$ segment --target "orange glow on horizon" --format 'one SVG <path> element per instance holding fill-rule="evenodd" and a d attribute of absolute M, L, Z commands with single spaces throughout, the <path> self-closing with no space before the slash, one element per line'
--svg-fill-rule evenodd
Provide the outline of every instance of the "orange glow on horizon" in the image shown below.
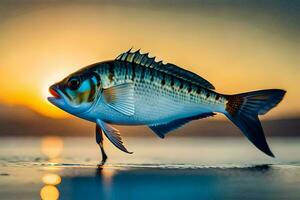
<path fill-rule="evenodd" d="M 191 13 L 187 15 L 180 15 L 180 13 L 168 13 L 141 9 L 132 13 L 132 8 L 113 6 L 73 6 L 63 5 L 59 7 L 45 7 L 42 12 L 38 9 L 33 9 L 21 15 L 17 15 L 5 20 L 0 28 L 0 49 L 1 59 L 0 64 L 1 84 L 0 102 L 10 104 L 25 105 L 42 114 L 51 117 L 60 118 L 70 116 L 46 101 L 49 94 L 48 87 L 76 70 L 89 64 L 104 60 L 113 59 L 119 54 L 133 46 L 137 49 L 141 48 L 144 53 L 150 51 L 150 55 L 178 65 L 199 74 L 214 84 L 220 93 L 237 93 L 266 88 L 282 88 L 288 91 L 284 101 L 267 116 L 284 116 L 300 114 L 300 107 L 298 100 L 300 96 L 298 91 L 299 57 L 300 47 L 293 42 L 280 38 L 273 34 L 271 27 L 269 32 L 255 29 L 255 25 L 228 17 L 222 21 L 216 21 L 208 14 Z M 127 19 L 125 23 L 121 23 L 123 19 Z M 152 31 L 148 32 L 150 25 Z"/>

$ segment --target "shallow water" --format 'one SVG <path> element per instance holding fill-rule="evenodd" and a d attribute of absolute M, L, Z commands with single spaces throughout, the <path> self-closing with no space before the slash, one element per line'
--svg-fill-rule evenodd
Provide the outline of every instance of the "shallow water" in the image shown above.
<path fill-rule="evenodd" d="M 109 157 L 104 166 L 98 165 L 101 159 L 99 150 L 93 138 L 68 138 L 47 137 L 43 138 L 0 138 L 0 199 L 53 199 L 57 197 L 64 199 L 194 199 L 300 199 L 300 139 L 270 138 L 269 142 L 276 159 L 269 158 L 256 149 L 243 138 L 167 138 L 163 140 L 156 138 L 125 138 L 125 144 L 134 154 L 130 155 L 120 152 L 108 143 L 104 143 Z"/>

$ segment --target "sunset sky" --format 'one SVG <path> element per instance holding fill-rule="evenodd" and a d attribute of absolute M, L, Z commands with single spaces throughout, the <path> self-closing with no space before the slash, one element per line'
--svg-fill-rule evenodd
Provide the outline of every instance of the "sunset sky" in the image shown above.
<path fill-rule="evenodd" d="M 300 93 L 299 89 L 300 83 L 300 15 L 295 8 L 300 5 L 294 5 L 288 1 L 264 1 L 270 3 L 246 3 L 242 1 L 230 1 L 226 4 L 221 1 L 205 1 L 185 3 L 178 1 L 167 1 L 162 4 L 157 1 L 116 1 L 112 4 L 107 1 L 95 3 L 70 3 L 66 1 L 52 1 L 52 3 L 42 3 L 38 1 L 30 3 L 14 3 L 10 1 L 0 1 L 0 104 L 25 105 L 45 115 L 53 117 L 63 117 L 68 116 L 47 102 L 48 90 L 49 86 L 75 70 L 95 62 L 114 58 L 119 54 L 133 47 L 165 61 L 170 62 L 192 71 L 202 76 L 214 84 L 218 92 L 229 94 L 269 88 L 279 88 L 287 90 L 287 96 L 278 107 L 267 115 L 271 118 L 276 118 L 294 116 L 300 116 Z"/>

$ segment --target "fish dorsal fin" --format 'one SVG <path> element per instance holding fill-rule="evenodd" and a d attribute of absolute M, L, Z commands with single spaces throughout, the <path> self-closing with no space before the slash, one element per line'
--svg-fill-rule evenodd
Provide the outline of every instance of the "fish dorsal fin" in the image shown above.
<path fill-rule="evenodd" d="M 131 48 L 130 50 L 126 52 L 119 55 L 115 60 L 128 62 L 133 63 L 150 68 L 154 68 L 155 69 L 177 77 L 188 81 L 200 86 L 205 87 L 205 88 L 214 90 L 215 88 L 212 84 L 200 76 L 194 73 L 187 70 L 181 68 L 173 64 L 169 63 L 165 64 L 164 65 L 162 61 L 155 61 L 155 57 L 150 58 L 148 53 L 144 54 L 140 54 L 140 50 L 133 52 L 131 52 Z"/>
<path fill-rule="evenodd" d="M 202 114 L 186 118 L 180 119 L 175 120 L 167 123 L 151 125 L 149 127 L 152 131 L 156 133 L 160 138 L 164 138 L 167 133 L 176 129 L 180 127 L 193 120 L 202 119 L 208 117 L 213 116 L 216 114 L 214 113 L 202 113 Z"/>

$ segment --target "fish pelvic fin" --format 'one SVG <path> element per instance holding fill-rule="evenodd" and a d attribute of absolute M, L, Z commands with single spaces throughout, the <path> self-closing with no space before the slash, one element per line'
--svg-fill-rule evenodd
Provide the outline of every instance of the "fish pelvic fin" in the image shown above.
<path fill-rule="evenodd" d="M 278 89 L 269 89 L 267 90 L 262 90 L 244 93 L 233 95 L 227 95 L 226 97 L 227 101 L 225 114 L 243 133 L 256 147 L 269 156 L 274 157 L 274 155 L 271 151 L 267 143 L 258 115 L 262 115 L 266 113 L 277 105 L 283 98 L 286 92 L 286 91 Z"/>
<path fill-rule="evenodd" d="M 96 122 L 97 126 L 99 126 L 98 129 L 101 129 L 106 137 L 108 138 L 113 145 L 122 151 L 129 154 L 132 154 L 133 152 L 128 151 L 124 145 L 123 144 L 123 143 L 119 130 L 116 129 L 110 125 L 99 119 L 97 119 Z"/>

